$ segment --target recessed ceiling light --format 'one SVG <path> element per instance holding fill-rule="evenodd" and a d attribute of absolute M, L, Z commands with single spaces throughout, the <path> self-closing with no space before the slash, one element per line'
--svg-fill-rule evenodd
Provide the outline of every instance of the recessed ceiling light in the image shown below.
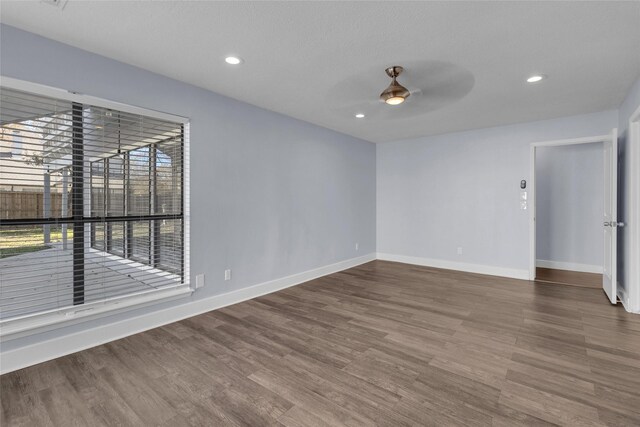
<path fill-rule="evenodd" d="M 229 56 L 225 58 L 225 62 L 231 65 L 238 65 L 242 63 L 244 61 L 240 58 L 235 56 Z"/>
<path fill-rule="evenodd" d="M 357 118 L 364 118 L 365 116 L 365 114 L 361 113 L 359 113 L 354 116 Z"/>
<path fill-rule="evenodd" d="M 531 75 L 526 81 L 529 83 L 536 83 L 541 81 L 546 78 L 546 76 L 542 74 L 534 74 L 536 75 Z"/>

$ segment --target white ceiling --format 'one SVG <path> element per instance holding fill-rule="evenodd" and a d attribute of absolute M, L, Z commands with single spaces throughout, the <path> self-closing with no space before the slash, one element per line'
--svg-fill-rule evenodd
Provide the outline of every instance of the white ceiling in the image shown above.
<path fill-rule="evenodd" d="M 63 10 L 39 1 L 1 2 L 1 22 L 217 92 L 252 104 L 374 142 L 378 142 L 571 115 L 617 108 L 640 72 L 640 2 L 308 2 L 127 2 L 84 2 L 69 0 Z M 400 106 L 390 107 L 376 100 L 389 81 L 383 68 L 402 64 L 407 70 L 398 80 L 412 90 L 421 89 Z M 550 78 L 536 85 L 526 85 L 523 80 L 533 72 L 546 73 Z M 230 54 L 240 55 L 246 62 L 238 67 L 228 66 L 223 59 Z M 363 120 L 353 117 L 358 111 L 368 114 Z"/>

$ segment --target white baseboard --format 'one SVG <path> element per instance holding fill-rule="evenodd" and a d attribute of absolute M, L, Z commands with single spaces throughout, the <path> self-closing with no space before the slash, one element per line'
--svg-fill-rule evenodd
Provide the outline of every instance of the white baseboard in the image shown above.
<path fill-rule="evenodd" d="M 536 260 L 536 266 L 538 267 L 564 270 L 580 272 L 592 273 L 603 274 L 603 266 L 567 262 L 546 260 Z"/>
<path fill-rule="evenodd" d="M 529 270 L 524 270 L 476 264 L 464 263 L 410 256 L 382 253 L 378 253 L 376 259 L 437 268 L 453 270 L 474 273 L 512 278 L 525 280 L 529 280 Z"/>
<path fill-rule="evenodd" d="M 375 253 L 350 259 L 304 272 L 262 283 L 227 293 L 190 302 L 166 309 L 111 323 L 89 330 L 82 331 L 0 353 L 0 374 L 6 373 L 103 344 L 112 341 L 200 314 L 251 299 L 324 276 L 357 266 L 376 259 Z"/>

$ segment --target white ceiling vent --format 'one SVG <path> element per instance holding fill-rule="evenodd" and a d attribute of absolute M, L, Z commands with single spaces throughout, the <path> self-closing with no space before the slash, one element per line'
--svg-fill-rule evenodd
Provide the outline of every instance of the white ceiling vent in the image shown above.
<path fill-rule="evenodd" d="M 61 10 L 64 9 L 65 6 L 68 0 L 41 0 L 41 2 L 49 5 L 57 7 Z"/>

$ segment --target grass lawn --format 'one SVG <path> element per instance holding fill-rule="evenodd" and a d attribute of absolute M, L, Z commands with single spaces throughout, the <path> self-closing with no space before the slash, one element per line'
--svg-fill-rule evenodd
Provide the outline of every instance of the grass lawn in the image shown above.
<path fill-rule="evenodd" d="M 35 252 L 47 249 L 51 247 L 44 243 L 43 226 L 22 226 L 17 228 L 7 229 L 0 228 L 0 259 L 31 252 Z M 161 234 L 160 241 L 169 246 L 173 245 L 176 234 L 181 231 L 181 227 L 180 223 L 175 223 L 171 221 L 161 225 Z M 140 224 L 135 224 L 133 228 L 133 237 L 140 242 L 144 242 L 150 238 L 149 227 L 147 222 Z M 114 223 L 112 230 L 112 237 L 114 245 L 121 244 L 124 238 L 124 227 L 122 223 Z M 52 225 L 50 231 L 50 243 L 62 242 L 62 227 L 59 225 Z M 104 230 L 104 226 L 97 226 L 95 230 L 95 238 L 97 242 L 103 241 L 105 236 Z M 70 225 L 67 230 L 67 240 L 71 244 L 73 237 L 73 230 Z"/>
<path fill-rule="evenodd" d="M 8 248 L 0 248 L 0 259 L 2 259 L 17 255 L 44 250 L 50 248 L 50 246 L 42 245 L 37 246 L 21 246 L 21 247 L 6 249 Z"/>
<path fill-rule="evenodd" d="M 35 252 L 50 248 L 51 247 L 44 244 L 44 236 L 42 226 L 37 227 L 22 227 L 17 229 L 7 230 L 0 229 L 0 259 L 31 252 Z M 50 242 L 58 242 L 62 241 L 62 231 L 61 227 L 52 227 L 50 233 Z M 73 237 L 73 231 L 70 227 L 67 231 L 67 237 L 70 241 Z"/>

